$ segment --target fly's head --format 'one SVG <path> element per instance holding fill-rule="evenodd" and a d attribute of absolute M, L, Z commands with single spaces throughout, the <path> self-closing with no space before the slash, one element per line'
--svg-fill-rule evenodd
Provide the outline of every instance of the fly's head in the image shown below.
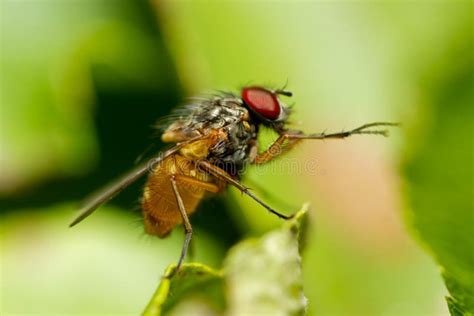
<path fill-rule="evenodd" d="M 276 130 L 282 130 L 290 114 L 290 108 L 283 103 L 280 99 L 281 96 L 291 97 L 292 93 L 288 91 L 280 89 L 274 90 L 258 86 L 251 86 L 242 88 L 241 95 L 243 102 L 257 120 L 259 122 Z"/>

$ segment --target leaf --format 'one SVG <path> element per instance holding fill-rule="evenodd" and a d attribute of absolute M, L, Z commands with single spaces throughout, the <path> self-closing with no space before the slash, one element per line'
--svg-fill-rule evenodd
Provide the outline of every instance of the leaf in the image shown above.
<path fill-rule="evenodd" d="M 152 316 L 163 315 L 189 302 L 193 303 L 193 298 L 198 295 L 205 299 L 213 311 L 230 315 L 251 315 L 255 314 L 282 315 L 303 315 L 306 309 L 306 299 L 303 294 L 302 286 L 301 259 L 299 252 L 299 239 L 305 224 L 304 220 L 307 207 L 303 207 L 292 220 L 288 221 L 280 228 L 270 232 L 258 239 L 252 239 L 241 242 L 232 248 L 229 252 L 222 271 L 217 271 L 199 263 L 184 264 L 178 273 L 172 276 L 176 265 L 170 265 L 166 270 L 160 284 L 149 303 L 144 312 L 143 316 Z M 198 313 L 194 314 L 205 314 L 210 312 Z"/>
<path fill-rule="evenodd" d="M 452 315 L 472 315 L 474 311 L 474 236 L 473 231 L 474 223 L 473 192 L 473 144 L 472 140 L 474 121 L 473 62 L 470 48 L 456 49 L 456 55 L 449 59 L 457 61 L 457 67 L 442 70 L 441 74 L 435 74 L 436 83 L 431 88 L 432 94 L 427 102 L 433 106 L 421 118 L 428 118 L 421 127 L 423 138 L 419 142 L 405 165 L 405 173 L 408 181 L 407 186 L 411 208 L 409 212 L 409 219 L 417 234 L 441 267 L 444 280 L 451 297 L 447 298 L 449 308 Z"/>

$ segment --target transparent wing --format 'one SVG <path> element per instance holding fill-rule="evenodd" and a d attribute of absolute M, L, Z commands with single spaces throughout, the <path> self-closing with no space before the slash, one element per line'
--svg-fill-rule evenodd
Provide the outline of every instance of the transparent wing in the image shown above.
<path fill-rule="evenodd" d="M 110 183 L 100 190 L 92 194 L 87 198 L 84 201 L 77 217 L 69 226 L 71 227 L 79 223 L 95 211 L 98 207 L 112 199 L 116 195 L 123 190 L 136 181 L 151 170 L 165 158 L 178 151 L 182 146 L 178 145 L 160 154 L 153 158 L 142 163 L 121 177 Z"/>

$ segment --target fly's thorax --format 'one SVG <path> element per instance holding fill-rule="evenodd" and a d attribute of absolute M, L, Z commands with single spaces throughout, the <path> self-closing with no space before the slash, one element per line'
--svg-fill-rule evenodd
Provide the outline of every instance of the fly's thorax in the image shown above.
<path fill-rule="evenodd" d="M 227 134 L 227 138 L 223 141 L 211 148 L 208 160 L 215 165 L 233 175 L 237 175 L 251 159 L 251 153 L 257 141 L 256 139 L 257 133 L 257 126 L 248 121 L 242 121 L 238 123 L 230 125 L 224 128 Z"/>
<path fill-rule="evenodd" d="M 225 95 L 206 98 L 193 99 L 196 102 L 178 108 L 171 117 L 175 118 L 165 129 L 162 135 L 163 142 L 178 142 L 190 139 L 199 135 L 207 134 L 208 131 L 222 128 L 230 125 L 239 123 L 240 121 L 249 119 L 249 113 L 247 108 L 245 108 L 241 99 L 235 96 Z"/>
<path fill-rule="evenodd" d="M 258 129 L 258 125 L 243 102 L 239 97 L 230 94 L 226 94 L 207 98 L 196 99 L 196 103 L 186 106 L 179 111 L 181 117 L 169 125 L 162 135 L 162 140 L 166 142 L 180 142 L 199 136 L 205 137 L 183 147 L 180 151 L 181 154 L 189 159 L 207 159 L 213 163 L 227 165 L 233 165 L 235 169 L 239 169 L 249 160 L 250 146 L 256 139 Z"/>

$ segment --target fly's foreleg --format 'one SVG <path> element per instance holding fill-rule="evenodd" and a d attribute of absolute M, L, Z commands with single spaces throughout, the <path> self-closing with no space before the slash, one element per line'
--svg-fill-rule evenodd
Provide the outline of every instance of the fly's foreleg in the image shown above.
<path fill-rule="evenodd" d="M 267 163 L 293 148 L 295 144 L 302 140 L 315 139 L 319 140 L 330 139 L 342 139 L 354 135 L 377 135 L 388 136 L 388 129 L 373 129 L 374 127 L 389 126 L 398 126 L 398 123 L 382 122 L 375 122 L 366 124 L 352 130 L 333 133 L 329 133 L 321 132 L 323 133 L 305 134 L 304 132 L 296 130 L 289 130 L 283 131 L 277 140 L 266 150 L 260 154 L 258 154 L 253 162 L 255 164 L 262 164 Z"/>
<path fill-rule="evenodd" d="M 281 134 L 278 138 L 270 147 L 261 153 L 257 155 L 252 163 L 259 165 L 269 162 L 292 149 L 300 140 L 298 139 L 290 139 L 288 134 Z"/>
<path fill-rule="evenodd" d="M 393 126 L 398 126 L 398 123 L 384 122 L 376 122 L 372 123 L 368 123 L 356 128 L 349 131 L 345 131 L 333 133 L 324 133 L 305 134 L 300 131 L 290 131 L 283 135 L 288 139 L 298 140 L 309 139 L 317 139 L 321 140 L 326 139 L 342 139 L 354 135 L 375 135 L 388 136 L 389 131 L 386 129 L 372 129 L 376 127 L 386 126 L 384 127 Z"/>

